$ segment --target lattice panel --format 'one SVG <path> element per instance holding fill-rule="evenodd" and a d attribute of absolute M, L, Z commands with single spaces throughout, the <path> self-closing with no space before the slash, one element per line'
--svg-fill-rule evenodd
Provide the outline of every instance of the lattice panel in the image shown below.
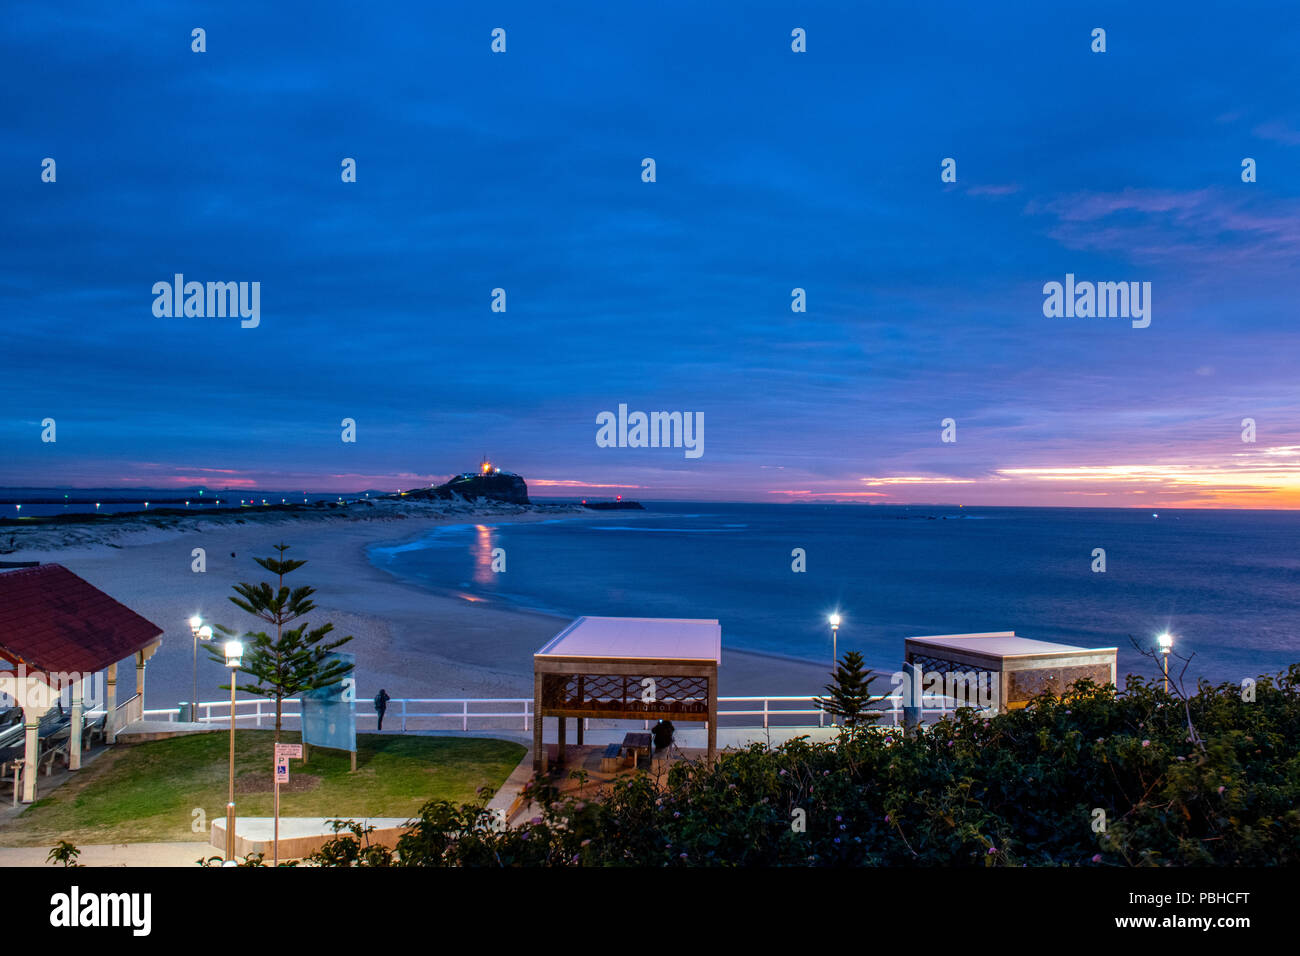
<path fill-rule="evenodd" d="M 699 713 L 707 712 L 708 698 L 708 678 L 687 676 L 578 674 L 574 675 L 544 675 L 543 692 L 543 707 L 558 709 Z M 647 679 L 654 680 L 653 686 L 641 683 Z M 652 699 L 647 701 L 642 698 L 649 691 Z"/>
<path fill-rule="evenodd" d="M 993 675 L 999 672 L 959 663 L 950 660 L 918 654 L 914 652 L 911 656 L 911 662 L 925 673 L 935 672 L 940 674 L 973 672 Z"/>
<path fill-rule="evenodd" d="M 997 697 L 1000 692 L 1000 672 L 912 652 L 911 663 L 921 672 L 923 698 L 929 701 L 931 692 L 949 700 L 964 701 L 967 706 L 994 707 L 998 705 Z M 944 676 L 943 686 L 932 692 L 930 688 L 932 675 Z"/>

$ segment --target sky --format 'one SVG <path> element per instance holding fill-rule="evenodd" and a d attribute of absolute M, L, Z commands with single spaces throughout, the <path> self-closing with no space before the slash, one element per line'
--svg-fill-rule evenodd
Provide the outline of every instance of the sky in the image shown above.
<path fill-rule="evenodd" d="M 1300 508 L 1300 427 L 1294 304 L 1300 258 L 1300 18 L 1286 2 L 1195 10 L 1173 3 L 686 4 L 311 4 L 11 4 L 0 40 L 0 194 L 5 210 L 0 261 L 0 485 L 344 490 L 413 488 L 477 466 L 483 456 L 526 477 L 534 497 L 1135 507 Z M 181 273 L 188 281 L 261 283 L 257 327 L 226 317 L 155 315 L 154 285 Z M 619 408 L 703 415 L 703 450 L 598 446 L 597 415 Z M 1150 322 L 1044 315 L 1045 283 L 1150 282 Z M 1257 182 L 1242 182 L 1242 159 L 1255 159 Z M 943 159 L 956 160 L 956 182 L 941 180 Z M 343 182 L 343 159 L 356 160 L 356 182 Z M 792 311 L 792 289 L 804 289 L 806 312 Z M 43 159 L 55 159 L 55 182 L 42 182 Z M 192 51 L 194 28 L 205 30 L 206 52 Z"/>

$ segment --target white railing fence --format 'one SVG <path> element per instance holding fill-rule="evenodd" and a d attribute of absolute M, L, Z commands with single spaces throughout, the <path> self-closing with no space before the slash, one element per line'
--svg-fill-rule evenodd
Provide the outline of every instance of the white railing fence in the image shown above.
<path fill-rule="evenodd" d="M 128 724 L 144 718 L 143 699 L 141 695 L 137 694 L 116 706 L 113 721 L 113 726 L 119 728 Z"/>
<path fill-rule="evenodd" d="M 387 728 L 402 731 L 421 729 L 486 729 L 530 731 L 533 715 L 533 698 L 502 698 L 484 699 L 462 698 L 391 698 L 384 718 Z M 718 723 L 720 727 L 827 727 L 831 717 L 817 704 L 815 695 L 754 697 L 740 696 L 719 697 Z M 276 702 L 268 698 L 237 699 L 234 716 L 237 726 L 273 727 Z M 229 700 L 197 703 L 197 722 L 229 726 L 231 706 Z M 895 727 L 903 721 L 901 694 L 872 697 L 873 703 Z M 369 700 L 351 703 L 359 728 L 374 728 L 379 720 Z M 282 726 L 291 729 L 300 727 L 301 699 L 288 697 L 282 704 Z M 179 708 L 144 710 L 144 720 L 178 721 Z M 944 716 L 955 709 L 953 703 L 945 700 L 922 707 L 924 717 Z M 597 718 L 586 719 L 587 728 Z"/>

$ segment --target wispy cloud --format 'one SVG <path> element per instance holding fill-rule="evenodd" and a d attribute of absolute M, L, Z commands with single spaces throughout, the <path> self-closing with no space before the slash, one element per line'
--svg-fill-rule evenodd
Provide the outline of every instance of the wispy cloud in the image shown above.
<path fill-rule="evenodd" d="M 569 479 L 539 479 L 531 478 L 527 480 L 530 487 L 586 489 L 612 489 L 625 490 L 640 489 L 645 486 L 633 484 L 601 483 Z"/>
<path fill-rule="evenodd" d="M 966 191 L 969 196 L 987 196 L 998 197 L 1017 194 L 1023 189 L 1019 184 L 984 184 L 969 187 Z"/>
<path fill-rule="evenodd" d="M 1286 145 L 1300 145 L 1300 130 L 1290 123 L 1282 120 L 1274 120 L 1256 126 L 1253 130 L 1255 135 L 1268 140 Z"/>
<path fill-rule="evenodd" d="M 1045 213 L 1057 220 L 1047 234 L 1067 248 L 1111 254 L 1120 253 L 1136 262 L 1188 266 L 1291 262 L 1300 260 L 1300 200 L 1239 192 L 1234 194 L 1219 186 L 1186 191 L 1130 188 L 1115 192 L 1080 193 L 1027 206 L 1028 214 Z M 1254 188 L 1243 183 L 1243 191 Z"/>
<path fill-rule="evenodd" d="M 926 475 L 915 475 L 911 476 L 866 477 L 858 479 L 869 486 L 882 485 L 909 485 L 913 484 L 930 485 L 957 484 L 972 484 L 977 479 L 971 478 L 957 478 Z"/>

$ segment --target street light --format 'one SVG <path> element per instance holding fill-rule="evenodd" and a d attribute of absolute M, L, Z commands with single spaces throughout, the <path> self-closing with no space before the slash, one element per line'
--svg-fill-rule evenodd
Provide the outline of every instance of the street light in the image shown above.
<path fill-rule="evenodd" d="M 1156 641 L 1162 655 L 1163 660 L 1164 680 L 1164 690 L 1167 695 L 1169 686 L 1168 674 L 1169 658 L 1173 643 L 1173 638 L 1168 632 L 1164 632 L 1157 636 Z"/>
<path fill-rule="evenodd" d="M 193 639 L 192 692 L 190 716 L 191 721 L 196 721 L 197 703 L 197 645 L 200 640 L 207 642 L 212 636 L 212 629 L 203 623 L 200 615 L 193 615 L 188 622 L 191 629 Z"/>
<path fill-rule="evenodd" d="M 832 613 L 829 617 L 829 622 L 832 630 L 833 648 L 832 671 L 833 672 L 838 660 L 837 649 L 837 632 L 842 619 L 838 613 Z"/>
<path fill-rule="evenodd" d="M 230 669 L 231 676 L 230 681 L 231 697 L 230 718 L 229 771 L 229 794 L 227 808 L 226 835 L 226 862 L 234 862 L 235 836 L 234 767 L 235 745 L 235 713 L 236 675 L 242 659 L 243 645 L 239 640 L 232 640 L 225 643 L 226 666 Z"/>

